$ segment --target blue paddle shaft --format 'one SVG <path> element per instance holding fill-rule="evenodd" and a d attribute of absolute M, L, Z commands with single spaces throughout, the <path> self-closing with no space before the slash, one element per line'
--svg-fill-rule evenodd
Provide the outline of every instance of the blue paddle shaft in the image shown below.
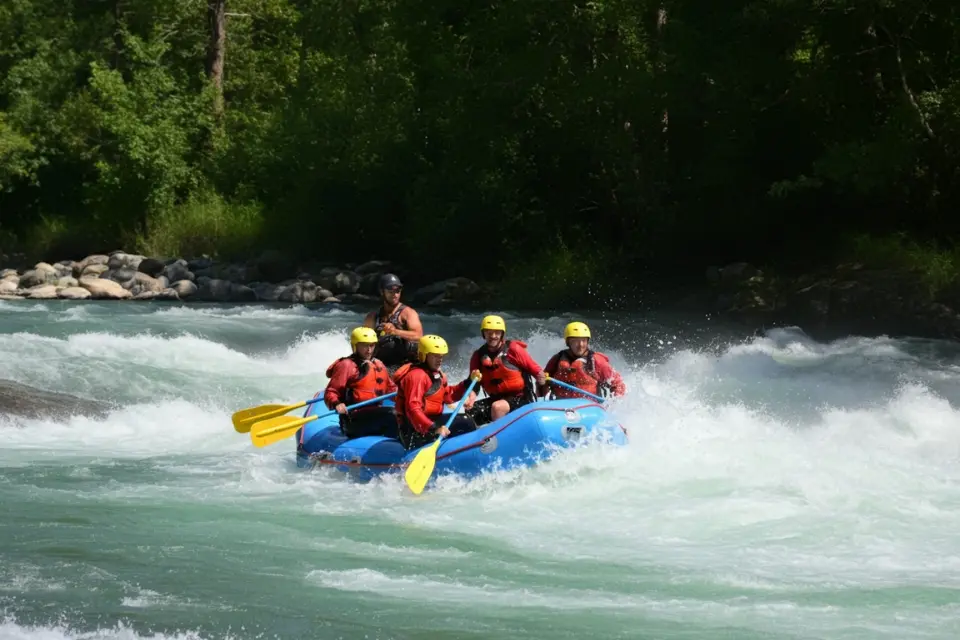
<path fill-rule="evenodd" d="M 601 397 L 591 393 L 585 391 L 567 383 L 561 381 L 555 380 L 552 376 L 549 380 L 550 383 L 566 388 L 570 390 L 578 393 L 602 403 L 606 400 Z"/>
<path fill-rule="evenodd" d="M 471 392 L 477 381 L 476 379 L 471 379 L 470 383 L 466 389 L 463 396 L 458 403 L 448 419 L 444 426 L 448 429 L 459 412 L 462 406 Z"/>
<path fill-rule="evenodd" d="M 372 399 L 354 404 L 346 407 L 348 411 L 372 404 L 378 403 L 384 400 L 395 396 L 398 392 L 393 392 Z M 316 416 L 316 418 L 321 418 L 329 416 L 337 412 L 333 409 L 323 414 Z M 313 403 L 321 399 L 322 397 L 311 400 L 308 404 Z"/>

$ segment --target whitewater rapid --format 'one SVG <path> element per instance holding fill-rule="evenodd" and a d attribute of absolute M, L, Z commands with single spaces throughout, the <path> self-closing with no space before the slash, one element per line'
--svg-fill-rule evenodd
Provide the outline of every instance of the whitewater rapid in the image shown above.
<path fill-rule="evenodd" d="M 822 345 L 791 329 L 740 337 L 726 329 L 632 316 L 588 317 L 598 345 L 625 376 L 631 394 L 610 408 L 632 437 L 630 446 L 574 450 L 537 469 L 495 474 L 470 482 L 444 478 L 438 490 L 413 499 L 397 477 L 360 486 L 327 473 L 296 471 L 291 441 L 258 450 L 229 424 L 232 411 L 259 403 L 305 400 L 324 384 L 328 363 L 349 350 L 348 331 L 361 318 L 360 311 L 257 307 L 0 303 L 0 378 L 105 403 L 105 415 L 30 417 L 0 414 L 0 494 L 7 516 L 0 528 L 0 638 L 262 638 L 327 637 L 614 638 L 953 638 L 960 630 L 960 352 L 951 344 L 917 340 L 851 338 Z M 449 370 L 464 372 L 470 352 L 480 344 L 477 314 L 427 315 L 424 324 L 450 341 Z M 504 313 L 511 336 L 524 340 L 541 364 L 559 348 L 566 315 L 540 318 Z"/>

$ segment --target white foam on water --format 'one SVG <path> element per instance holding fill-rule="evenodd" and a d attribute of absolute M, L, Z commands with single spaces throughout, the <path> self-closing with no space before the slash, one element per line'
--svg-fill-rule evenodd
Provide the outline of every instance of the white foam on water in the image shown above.
<path fill-rule="evenodd" d="M 7 640 L 212 640 L 217 637 L 226 640 L 231 640 L 236 637 L 232 634 L 214 636 L 202 635 L 198 632 L 190 631 L 170 634 L 162 633 L 139 633 L 123 621 L 112 627 L 105 627 L 90 631 L 82 631 L 76 630 L 68 623 L 53 625 L 21 625 L 9 618 L 0 622 L 0 638 Z"/>

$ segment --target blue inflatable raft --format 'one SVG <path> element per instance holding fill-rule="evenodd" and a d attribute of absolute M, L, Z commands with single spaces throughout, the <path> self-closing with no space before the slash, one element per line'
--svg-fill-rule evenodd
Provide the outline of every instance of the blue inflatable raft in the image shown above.
<path fill-rule="evenodd" d="M 455 474 L 469 478 L 487 471 L 533 466 L 550 458 L 559 448 L 572 447 L 581 442 L 597 440 L 617 445 L 626 445 L 628 432 L 597 403 L 583 399 L 558 399 L 528 404 L 473 432 L 446 439 L 439 447 L 433 478 L 446 474 Z M 401 473 L 421 449 L 406 451 L 397 439 L 375 436 L 347 439 L 341 432 L 337 415 L 308 422 L 297 434 L 297 465 L 301 468 L 328 467 L 343 472 L 359 482 L 366 482 L 383 473 Z M 304 417 L 328 411 L 321 402 L 308 406 Z M 392 405 L 392 400 L 386 400 L 383 405 Z"/>

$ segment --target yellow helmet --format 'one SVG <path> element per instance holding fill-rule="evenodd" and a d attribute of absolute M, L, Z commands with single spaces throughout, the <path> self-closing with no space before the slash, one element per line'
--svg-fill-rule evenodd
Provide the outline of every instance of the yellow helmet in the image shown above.
<path fill-rule="evenodd" d="M 581 322 L 572 322 L 565 326 L 564 335 L 564 339 L 575 338 L 590 338 L 591 336 L 590 330 L 588 326 Z"/>
<path fill-rule="evenodd" d="M 481 324 L 481 335 L 484 330 L 498 330 L 506 333 L 506 327 L 505 322 L 502 317 L 494 315 L 488 315 L 483 318 Z"/>
<path fill-rule="evenodd" d="M 418 357 L 420 361 L 424 361 L 427 354 L 435 354 L 444 355 L 448 353 L 448 346 L 446 342 L 442 337 L 435 335 L 425 335 L 419 339 L 418 350 Z"/>
<path fill-rule="evenodd" d="M 358 327 L 353 330 L 350 337 L 350 341 L 353 351 L 356 351 L 357 343 L 371 343 L 376 344 L 378 341 L 377 335 L 373 329 L 365 327 Z"/>

